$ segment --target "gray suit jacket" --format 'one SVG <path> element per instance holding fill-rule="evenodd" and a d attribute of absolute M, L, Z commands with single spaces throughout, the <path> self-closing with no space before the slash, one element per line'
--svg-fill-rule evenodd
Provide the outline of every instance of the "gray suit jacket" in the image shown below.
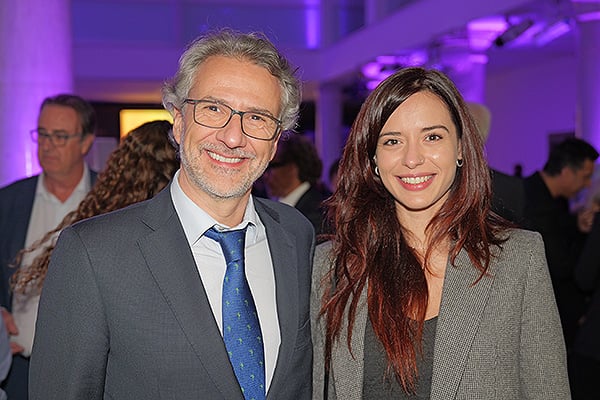
<path fill-rule="evenodd" d="M 47 399 L 75 400 L 112 399 L 243 399 L 181 224 L 167 188 L 151 200 L 77 224 L 63 232 L 54 251 L 41 298 L 30 371 L 30 400 Z M 310 330 L 309 305 L 311 264 L 314 247 L 314 233 L 311 225 L 296 209 L 263 199 L 255 199 L 256 210 L 265 226 L 273 261 L 281 338 L 278 358 L 267 399 L 307 399 L 311 398 L 312 348 Z"/>
<path fill-rule="evenodd" d="M 461 251 L 456 260 L 456 267 L 448 266 L 445 277 L 441 305 L 435 338 L 431 399 L 445 400 L 452 399 L 570 399 L 566 367 L 566 357 L 561 328 L 547 268 L 542 241 L 537 233 L 515 230 L 489 268 L 491 274 L 472 286 L 479 274 L 470 262 L 466 252 Z M 365 293 L 362 292 L 352 335 L 353 358 L 349 351 L 345 334 L 335 343 L 332 356 L 332 369 L 329 375 L 329 399 L 356 400 L 362 397 L 364 335 L 368 317 Z M 322 296 L 321 279 L 330 267 L 330 242 L 317 247 L 315 255 L 311 312 L 313 321 L 314 363 L 313 399 L 322 399 L 324 388 L 324 327 L 318 316 L 319 300 Z"/>

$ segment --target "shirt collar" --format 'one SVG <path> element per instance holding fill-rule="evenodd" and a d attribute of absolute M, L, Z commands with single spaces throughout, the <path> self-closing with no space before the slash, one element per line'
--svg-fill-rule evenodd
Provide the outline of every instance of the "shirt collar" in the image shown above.
<path fill-rule="evenodd" d="M 180 169 L 175 174 L 170 187 L 171 194 L 174 206 L 181 222 L 188 242 L 191 247 L 200 239 L 207 230 L 216 225 L 221 230 L 227 230 L 240 229 L 248 226 L 246 237 L 246 244 L 251 245 L 255 243 L 257 239 L 257 228 L 259 218 L 255 208 L 252 195 L 250 196 L 245 211 L 243 221 L 238 225 L 234 227 L 229 227 L 221 224 L 213 218 L 205 211 L 191 200 L 183 191 L 179 183 L 179 179 Z"/>
<path fill-rule="evenodd" d="M 280 202 L 289 205 L 293 207 L 297 204 L 300 199 L 310 188 L 310 182 L 304 182 L 287 195 L 280 198 L 279 199 Z"/>

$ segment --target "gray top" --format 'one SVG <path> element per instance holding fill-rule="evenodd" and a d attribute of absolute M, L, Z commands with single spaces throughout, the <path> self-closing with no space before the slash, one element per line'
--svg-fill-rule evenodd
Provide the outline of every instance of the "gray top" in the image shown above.
<path fill-rule="evenodd" d="M 364 379 L 362 400 L 409 399 L 429 399 L 431 388 L 435 334 L 437 322 L 437 317 L 425 321 L 423 329 L 422 346 L 422 353 L 417 353 L 417 367 L 418 375 L 414 395 L 406 393 L 393 375 L 386 374 L 387 364 L 387 357 L 383 345 L 376 336 L 371 323 L 367 323 L 365 335 Z"/>

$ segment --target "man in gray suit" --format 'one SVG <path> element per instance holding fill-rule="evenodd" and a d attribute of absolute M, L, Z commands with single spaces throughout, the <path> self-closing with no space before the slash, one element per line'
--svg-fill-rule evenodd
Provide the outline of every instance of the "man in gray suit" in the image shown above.
<path fill-rule="evenodd" d="M 287 60 L 262 35 L 242 34 L 226 30 L 200 37 L 183 53 L 176 76 L 163 88 L 163 103 L 174 117 L 173 140 L 179 148 L 181 167 L 169 187 L 152 199 L 129 208 L 79 223 L 63 232 L 54 251 L 41 298 L 30 376 L 30 399 L 250 399 L 252 390 L 256 399 L 310 399 L 311 393 L 312 344 L 310 336 L 309 305 L 311 262 L 315 245 L 312 225 L 295 208 L 251 196 L 252 185 L 273 158 L 281 132 L 293 127 L 297 118 L 300 98 L 299 84 Z M 239 358 L 230 341 L 230 293 L 224 289 L 234 274 L 230 267 L 245 271 L 245 280 L 233 290 L 247 293 L 246 304 L 236 313 L 255 320 L 246 326 L 253 334 L 235 339 L 241 344 L 251 340 L 258 345 Z M 215 237 L 241 233 L 242 252 L 223 250 Z M 230 254 L 241 252 L 243 257 L 230 260 Z"/>

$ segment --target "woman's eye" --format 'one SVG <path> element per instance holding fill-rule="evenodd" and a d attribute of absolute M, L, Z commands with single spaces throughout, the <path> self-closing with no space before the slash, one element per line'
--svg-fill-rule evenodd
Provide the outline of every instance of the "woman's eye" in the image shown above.
<path fill-rule="evenodd" d="M 441 135 L 437 134 L 430 134 L 426 136 L 426 140 L 429 141 L 436 141 L 441 139 L 442 138 Z"/>
<path fill-rule="evenodd" d="M 397 139 L 388 139 L 382 144 L 387 145 L 395 145 L 399 143 Z"/>

